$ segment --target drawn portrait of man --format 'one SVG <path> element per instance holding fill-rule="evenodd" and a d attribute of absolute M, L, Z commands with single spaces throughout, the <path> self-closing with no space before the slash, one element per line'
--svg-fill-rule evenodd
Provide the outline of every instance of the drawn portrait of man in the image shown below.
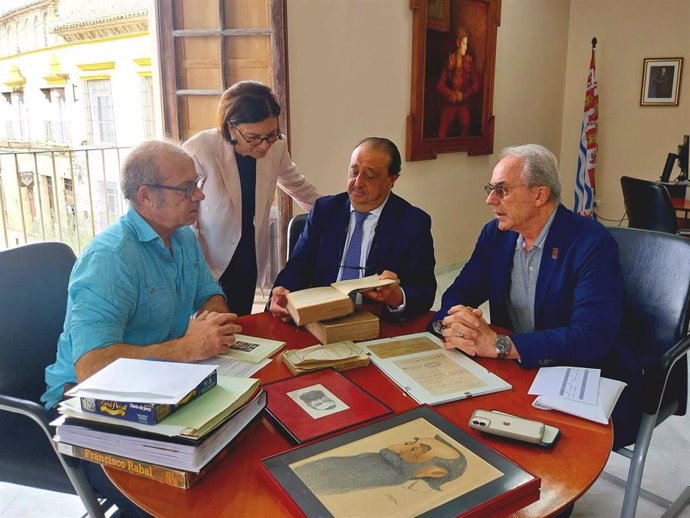
<path fill-rule="evenodd" d="M 440 491 L 445 482 L 456 479 L 464 473 L 467 463 L 465 456 L 438 435 L 433 438 L 415 438 L 402 444 L 393 444 L 376 452 L 368 452 L 352 456 L 328 457 L 299 466 L 294 470 L 303 482 L 314 492 L 327 494 L 347 492 L 381 486 L 394 486 L 417 480 L 425 481 L 432 489 Z"/>
<path fill-rule="evenodd" d="M 350 408 L 334 394 L 321 384 L 317 384 L 286 393 L 303 410 L 309 414 L 312 418 L 318 419 Z"/>
<path fill-rule="evenodd" d="M 288 465 L 295 475 L 333 516 L 414 516 L 435 508 L 503 476 L 502 472 L 450 437 L 424 419 L 417 419 L 365 437 Z"/>

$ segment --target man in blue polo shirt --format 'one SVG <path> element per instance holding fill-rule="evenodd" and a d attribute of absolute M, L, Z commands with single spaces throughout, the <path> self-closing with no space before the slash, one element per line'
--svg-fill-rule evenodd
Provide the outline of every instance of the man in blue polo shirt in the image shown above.
<path fill-rule="evenodd" d="M 122 187 L 124 196 L 130 203 L 130 211 L 95 238 L 77 260 L 70 277 L 65 325 L 58 341 L 56 362 L 46 369 L 47 390 L 41 399 L 49 409 L 55 407 L 69 387 L 80 382 L 118 358 L 154 358 L 182 362 L 204 359 L 226 351 L 242 328 L 234 322 L 236 315 L 229 313 L 221 290 L 211 274 L 195 235 L 188 226 L 195 221 L 203 194 L 197 186 L 198 180 L 192 158 L 178 146 L 163 141 L 148 141 L 132 150 L 123 166 Z M 98 478 L 104 478 L 101 470 L 88 469 L 89 478 L 100 493 L 110 496 Z M 126 509 L 129 503 L 114 496 L 121 516 L 142 515 L 137 508 Z"/>

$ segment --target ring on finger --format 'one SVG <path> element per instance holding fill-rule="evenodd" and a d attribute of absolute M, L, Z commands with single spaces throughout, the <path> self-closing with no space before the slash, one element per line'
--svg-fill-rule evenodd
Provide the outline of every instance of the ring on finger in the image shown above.
<path fill-rule="evenodd" d="M 460 338 L 464 338 L 464 333 L 460 332 L 457 332 L 457 334 Z"/>

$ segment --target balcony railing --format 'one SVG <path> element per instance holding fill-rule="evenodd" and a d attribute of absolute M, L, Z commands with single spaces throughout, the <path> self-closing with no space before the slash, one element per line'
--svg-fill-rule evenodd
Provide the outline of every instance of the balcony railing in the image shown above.
<path fill-rule="evenodd" d="M 111 147 L 58 150 L 0 150 L 0 248 L 8 248 L 31 242 L 54 240 L 65 242 L 78 254 L 95 235 L 116 220 L 126 209 L 127 205 L 120 192 L 120 167 L 130 148 Z"/>
<path fill-rule="evenodd" d="M 21 150 L 0 149 L 0 249 L 12 248 L 26 243 L 54 240 L 68 244 L 78 255 L 93 238 L 98 233 L 115 221 L 127 210 L 128 205 L 120 190 L 120 174 L 121 166 L 130 149 L 122 147 L 106 147 L 104 148 Z M 278 209 L 275 205 L 271 211 L 269 226 L 270 233 L 269 282 L 273 280 L 283 265 L 278 252 L 279 227 L 278 222 Z"/>

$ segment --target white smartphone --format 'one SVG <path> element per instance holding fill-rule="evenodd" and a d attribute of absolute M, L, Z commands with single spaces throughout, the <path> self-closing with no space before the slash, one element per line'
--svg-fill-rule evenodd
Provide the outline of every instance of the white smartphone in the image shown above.
<path fill-rule="evenodd" d="M 540 444 L 543 438 L 545 426 L 544 423 L 503 413 L 485 410 L 475 410 L 472 415 L 469 421 L 469 427 L 484 432 L 536 444 Z"/>
<path fill-rule="evenodd" d="M 538 445 L 539 446 L 546 449 L 552 449 L 560 437 L 560 429 L 557 427 L 552 425 L 544 424 L 544 430 L 542 440 Z M 505 412 L 495 409 L 491 411 L 498 414 L 509 416 L 518 417 Z"/>

